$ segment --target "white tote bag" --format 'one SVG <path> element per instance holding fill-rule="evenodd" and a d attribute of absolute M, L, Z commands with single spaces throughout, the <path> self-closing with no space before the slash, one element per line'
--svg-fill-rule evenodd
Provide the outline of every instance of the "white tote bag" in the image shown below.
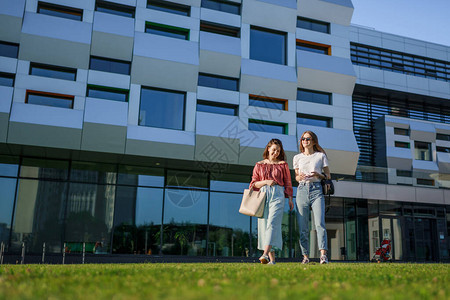
<path fill-rule="evenodd" d="M 253 184 L 249 189 L 245 189 L 244 192 L 239 212 L 245 215 L 258 217 L 262 217 L 264 213 L 265 202 L 266 198 L 266 192 L 261 190 L 257 191 L 253 191 Z"/>

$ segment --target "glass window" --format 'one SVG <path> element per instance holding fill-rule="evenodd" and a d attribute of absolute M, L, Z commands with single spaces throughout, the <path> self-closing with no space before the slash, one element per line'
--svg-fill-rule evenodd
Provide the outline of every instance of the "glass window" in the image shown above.
<path fill-rule="evenodd" d="M 29 74 L 31 75 L 47 77 L 52 78 L 68 80 L 75 81 L 76 77 L 77 69 L 68 68 L 56 66 L 47 65 L 35 63 L 31 63 L 30 66 Z"/>
<path fill-rule="evenodd" d="M 180 4 L 167 1 L 159 0 L 148 0 L 147 4 L 147 8 L 150 9 L 176 14 L 184 16 L 190 16 L 190 6 Z"/>
<path fill-rule="evenodd" d="M 197 111 L 202 112 L 221 114 L 233 116 L 237 116 L 238 114 L 238 107 L 239 106 L 230 104 L 217 102 L 207 101 L 201 100 L 197 100 Z"/>
<path fill-rule="evenodd" d="M 182 92 L 164 90 L 160 89 L 148 88 L 142 87 L 141 92 L 140 104 L 139 123 L 140 126 L 146 126 L 164 128 L 182 130 L 184 129 L 185 111 L 185 103 L 186 93 Z"/>
<path fill-rule="evenodd" d="M 200 23 L 200 30 L 203 31 L 218 34 L 239 38 L 240 36 L 240 28 L 238 27 L 234 27 L 221 24 L 214 23 L 210 22 L 202 21 Z"/>
<path fill-rule="evenodd" d="M 113 226 L 115 187 L 114 185 L 104 185 L 77 183 L 70 183 L 67 201 L 66 221 L 65 230 L 65 241 L 69 244 L 69 248 L 73 245 L 79 243 L 86 243 L 87 251 L 96 254 L 110 254 L 111 232 Z"/>
<path fill-rule="evenodd" d="M 296 45 L 296 49 L 299 50 L 307 51 L 322 54 L 329 55 L 329 46 L 313 44 L 309 43 L 301 42 L 297 42 Z M 368 62 L 367 60 L 364 62 Z"/>
<path fill-rule="evenodd" d="M 250 59 L 279 64 L 285 65 L 287 64 L 286 55 L 286 33 L 275 31 L 270 30 L 252 26 L 250 30 Z"/>
<path fill-rule="evenodd" d="M 331 94 L 329 93 L 315 91 L 303 89 L 298 89 L 297 92 L 297 100 L 323 104 L 332 104 L 331 101 Z"/>
<path fill-rule="evenodd" d="M 408 129 L 400 128 L 394 128 L 394 134 L 399 135 L 409 136 L 409 131 Z"/>
<path fill-rule="evenodd" d="M 3 176 L 15 177 L 18 175 L 19 163 L 19 157 L 9 156 L 0 156 L 0 175 Z"/>
<path fill-rule="evenodd" d="M 432 161 L 431 150 L 431 143 L 415 141 L 414 143 L 415 145 L 415 159 L 417 160 L 421 160 Z"/>
<path fill-rule="evenodd" d="M 410 143 L 406 142 L 395 141 L 395 147 L 404 148 L 410 148 Z"/>
<path fill-rule="evenodd" d="M 206 250 L 207 244 L 206 240 L 208 208 L 208 192 L 191 189 L 165 189 L 164 214 L 164 226 L 162 250 L 163 254 L 203 256 L 207 254 Z"/>
<path fill-rule="evenodd" d="M 16 187 L 17 180 L 12 178 L 0 178 L 1 201 L 0 202 L 0 242 L 9 243 L 9 240 L 12 216 L 15 197 Z"/>
<path fill-rule="evenodd" d="M 282 134 L 287 134 L 287 124 L 273 122 L 258 120 L 253 120 L 249 119 L 248 124 L 248 130 L 267 132 L 271 133 Z"/>
<path fill-rule="evenodd" d="M 127 90 L 115 88 L 99 86 L 88 85 L 87 90 L 87 97 L 98 98 L 102 99 L 118 101 L 123 102 L 127 102 L 128 100 L 129 91 Z"/>
<path fill-rule="evenodd" d="M 402 177 L 412 177 L 412 171 L 410 170 L 398 170 L 397 168 L 396 173 L 396 175 Z"/>
<path fill-rule="evenodd" d="M 116 3 L 112 2 L 106 1 L 97 0 L 96 3 L 95 10 L 101 12 L 112 14 L 125 17 L 134 18 L 135 14 L 135 9 L 134 7 Z"/>
<path fill-rule="evenodd" d="M 135 166 L 120 165 L 119 168 L 118 180 L 118 184 L 128 185 L 135 186 L 160 187 L 164 187 L 164 169 L 160 168 L 151 168 L 147 167 Z"/>
<path fill-rule="evenodd" d="M 19 46 L 20 45 L 12 43 L 0 41 L 0 56 L 3 56 L 13 58 L 18 58 Z"/>
<path fill-rule="evenodd" d="M 0 86 L 14 87 L 14 83 L 15 75 L 10 73 L 6 73 L 0 72 Z"/>
<path fill-rule="evenodd" d="M 67 183 L 54 181 L 26 179 L 20 179 L 18 184 L 17 201 L 15 210 L 10 249 L 14 252 L 19 252 L 23 241 L 25 244 L 26 252 L 42 253 L 43 244 L 45 241 L 47 253 L 61 253 L 63 228 L 63 224 L 67 191 Z"/>
<path fill-rule="evenodd" d="M 249 256 L 249 247 L 250 241 L 249 237 L 250 231 L 250 217 L 243 215 L 238 212 L 242 198 L 242 194 L 212 192 L 210 196 L 210 214 L 209 237 L 209 256 Z"/>
<path fill-rule="evenodd" d="M 234 14 L 239 15 L 240 15 L 240 4 L 238 3 L 234 3 L 229 1 L 209 0 L 202 0 L 201 3 L 201 7 L 216 10 Z"/>
<path fill-rule="evenodd" d="M 182 28 L 166 25 L 148 22 L 146 22 L 145 31 L 147 33 L 159 35 L 174 38 L 185 40 L 189 40 L 189 29 Z"/>
<path fill-rule="evenodd" d="M 124 61 L 105 58 L 91 56 L 90 61 L 90 69 L 99 71 L 115 73 L 127 75 L 130 75 L 131 66 L 130 62 Z"/>
<path fill-rule="evenodd" d="M 328 23 L 310 19 L 301 17 L 298 17 L 297 22 L 297 27 L 300 28 L 311 30 L 324 33 L 330 33 L 330 24 Z"/>
<path fill-rule="evenodd" d="M 100 184 L 115 184 L 117 180 L 116 179 L 117 169 L 116 165 L 112 164 L 106 164 L 89 162 L 73 161 L 71 165 L 70 176 L 70 181 L 75 182 L 97 183 Z"/>
<path fill-rule="evenodd" d="M 33 91 L 27 91 L 26 96 L 25 103 L 40 105 L 57 107 L 64 108 L 68 108 L 73 109 L 74 96 L 48 93 Z"/>
<path fill-rule="evenodd" d="M 450 141 L 450 135 L 446 134 L 437 133 L 436 136 L 436 140 Z"/>
<path fill-rule="evenodd" d="M 250 106 L 254 106 L 273 109 L 283 110 L 287 110 L 287 100 L 277 99 L 275 98 L 263 97 L 255 95 L 249 95 L 249 104 Z"/>
<path fill-rule="evenodd" d="M 20 177 L 25 178 L 47 179 L 66 180 L 68 179 L 69 162 L 60 160 L 50 160 L 30 158 L 22 158 L 22 164 L 20 168 Z"/>
<path fill-rule="evenodd" d="M 64 18 L 78 21 L 82 21 L 83 11 L 84 10 L 80 9 L 59 5 L 57 5 L 52 3 L 38 2 L 38 4 L 37 13 Z"/>
<path fill-rule="evenodd" d="M 417 184 L 420 185 L 434 186 L 435 182 L 434 180 L 430 179 L 417 178 Z"/>
<path fill-rule="evenodd" d="M 436 146 L 436 151 L 441 152 L 450 153 L 450 148 L 448 147 L 446 147 Z"/>
<path fill-rule="evenodd" d="M 205 173 L 179 170 L 167 170 L 167 181 L 166 186 L 175 187 L 189 187 L 208 188 L 209 184 L 208 179 Z"/>
<path fill-rule="evenodd" d="M 331 128 L 332 126 L 332 119 L 330 118 L 318 116 L 302 114 L 298 114 L 297 117 L 297 124 L 308 125 L 322 127 L 326 127 Z"/>
<path fill-rule="evenodd" d="M 213 88 L 229 90 L 234 91 L 238 91 L 239 89 L 239 79 L 221 76 L 215 75 L 210 74 L 200 73 L 198 79 L 198 85 L 201 86 L 209 87 Z"/>

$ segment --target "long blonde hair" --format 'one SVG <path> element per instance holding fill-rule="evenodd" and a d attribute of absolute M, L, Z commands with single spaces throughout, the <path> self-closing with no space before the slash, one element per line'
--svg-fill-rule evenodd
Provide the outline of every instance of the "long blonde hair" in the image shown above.
<path fill-rule="evenodd" d="M 305 131 L 302 135 L 300 139 L 299 151 L 303 153 L 305 150 L 302 143 L 302 139 L 305 134 L 309 134 L 311 136 L 312 140 L 314 143 L 313 147 L 314 151 L 324 153 L 326 156 L 326 152 L 325 151 L 319 144 L 317 135 L 314 132 L 310 131 Z"/>

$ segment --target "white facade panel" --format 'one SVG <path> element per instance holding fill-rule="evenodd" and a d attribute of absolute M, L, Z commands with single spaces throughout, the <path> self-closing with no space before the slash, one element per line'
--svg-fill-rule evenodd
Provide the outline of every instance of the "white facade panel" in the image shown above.
<path fill-rule="evenodd" d="M 135 25 L 134 19 L 126 17 L 99 12 L 96 11 L 94 15 L 93 30 L 96 31 L 108 33 L 130 37 L 134 37 L 134 33 Z"/>
<path fill-rule="evenodd" d="M 197 90 L 197 99 L 201 100 L 205 100 L 221 102 L 231 104 L 239 105 L 240 100 L 240 93 L 235 91 L 231 91 L 200 86 L 199 86 Z"/>
<path fill-rule="evenodd" d="M 45 77 L 29 75 L 25 75 L 17 74 L 15 84 L 16 88 L 39 91 L 55 93 L 68 95 L 79 96 L 85 96 L 86 91 L 86 87 L 84 83 L 80 82 L 64 80 Z"/>
<path fill-rule="evenodd" d="M 13 94 L 14 88 L 10 87 L 2 86 L 0 86 L 0 113 L 10 113 L 13 96 Z"/>
<path fill-rule="evenodd" d="M 190 132 L 175 130 L 161 128 L 140 126 L 135 126 L 129 125 L 127 133 L 127 139 L 158 142 L 176 144 L 190 145 L 193 146 L 195 145 L 195 132 Z"/>
<path fill-rule="evenodd" d="M 296 9 L 272 4 L 254 0 L 247 0 L 243 2 L 241 12 L 242 18 L 242 22 L 245 23 L 285 32 L 295 33 L 296 25 Z"/>
<path fill-rule="evenodd" d="M 129 89 L 130 85 L 130 76 L 121 74 L 105 72 L 93 70 L 88 70 L 88 78 L 87 83 L 89 84 L 124 89 Z"/>
<path fill-rule="evenodd" d="M 211 136 L 224 137 L 228 137 L 227 131 L 233 128 L 237 128 L 239 122 L 239 118 L 235 116 L 231 116 L 221 115 L 211 113 L 203 112 L 196 112 L 196 134 Z"/>
<path fill-rule="evenodd" d="M 228 13 L 210 9 L 205 8 L 201 8 L 200 11 L 200 16 L 201 20 L 208 21 L 214 23 L 218 23 L 223 24 L 234 27 L 238 27 L 239 28 L 241 24 L 241 17 L 238 15 Z"/>
<path fill-rule="evenodd" d="M 0 56 L 0 72 L 12 73 L 16 73 L 16 72 L 18 61 L 17 59 L 8 57 Z"/>
<path fill-rule="evenodd" d="M 102 99 L 90 98 L 86 98 L 84 118 L 84 122 L 104 124 L 114 125 L 119 126 L 127 126 L 128 104 L 127 102 L 122 102 Z"/>

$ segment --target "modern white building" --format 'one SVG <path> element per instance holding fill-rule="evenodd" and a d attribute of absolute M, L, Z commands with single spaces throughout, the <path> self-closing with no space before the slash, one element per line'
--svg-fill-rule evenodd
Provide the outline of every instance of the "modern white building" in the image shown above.
<path fill-rule="evenodd" d="M 256 256 L 256 219 L 238 214 L 242 191 L 248 186 L 254 164 L 261 159 L 264 148 L 272 137 L 282 141 L 291 166 L 293 157 L 298 151 L 298 139 L 306 129 L 314 131 L 327 152 L 337 192 L 329 202 L 326 218 L 331 260 L 369 260 L 383 239 L 391 239 L 393 259 L 408 261 L 449 261 L 450 192 L 450 47 L 424 42 L 350 24 L 354 7 L 350 0 L 47 0 L 1 0 L 0 7 L 0 237 L 9 253 L 17 253 L 24 242 L 27 253 L 40 253 L 44 241 L 49 252 L 61 252 L 65 242 L 67 251 L 78 252 L 83 242 L 94 253 L 214 256 Z M 287 207 L 283 225 L 284 247 L 278 252 L 283 257 L 299 257 L 297 218 Z M 318 251 L 312 242 L 312 257 Z"/>

